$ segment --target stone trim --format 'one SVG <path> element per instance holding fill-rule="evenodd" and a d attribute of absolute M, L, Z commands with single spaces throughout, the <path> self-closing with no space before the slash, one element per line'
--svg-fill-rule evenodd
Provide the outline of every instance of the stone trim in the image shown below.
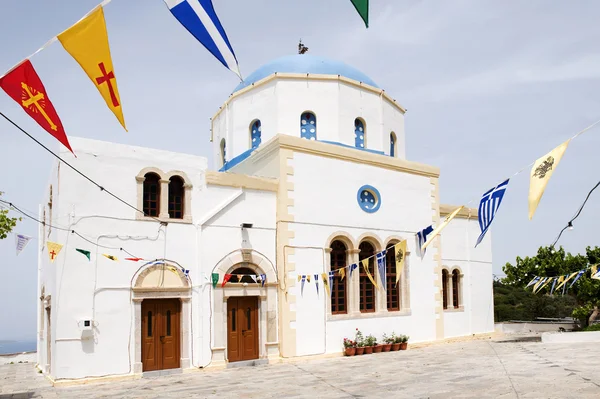
<path fill-rule="evenodd" d="M 465 207 L 454 217 L 458 218 L 469 219 L 473 219 L 478 220 L 478 208 L 469 208 Z M 450 214 L 460 206 L 444 204 L 440 204 L 440 216 L 446 216 Z"/>
<path fill-rule="evenodd" d="M 308 140 L 289 135 L 278 134 L 269 140 L 254 151 L 244 162 L 249 162 L 254 163 L 259 161 L 264 155 L 272 152 L 278 147 L 281 151 L 288 150 L 322 157 L 326 157 L 354 163 L 371 165 L 380 168 L 417 175 L 431 177 L 439 177 L 440 169 L 436 167 L 389 156 L 373 153 L 359 149 L 341 146 L 318 141 Z"/>
<path fill-rule="evenodd" d="M 438 235 L 430 246 L 434 261 L 433 277 L 434 293 L 434 305 L 436 328 L 436 339 L 444 339 L 444 325 L 442 291 L 442 254 L 441 237 Z M 432 215 L 432 223 L 439 226 L 440 221 L 439 178 L 431 177 L 430 180 L 431 185 Z"/>
<path fill-rule="evenodd" d="M 295 233 L 291 229 L 291 224 L 294 220 L 293 210 L 294 206 L 294 187 L 287 184 L 293 182 L 294 170 L 294 152 L 287 149 L 281 149 L 279 160 L 279 185 L 277 199 L 277 264 L 282 266 L 278 267 L 279 285 L 278 305 L 279 311 L 280 352 L 282 357 L 296 357 L 296 330 L 294 326 L 296 322 L 296 311 L 291 309 L 296 306 L 296 290 L 295 265 L 288 257 L 295 254 L 294 248 L 290 248 Z"/>
<path fill-rule="evenodd" d="M 213 185 L 225 186 L 257 190 L 278 192 L 278 180 L 274 179 L 250 176 L 227 172 L 206 171 L 205 175 L 206 177 L 206 184 Z"/>

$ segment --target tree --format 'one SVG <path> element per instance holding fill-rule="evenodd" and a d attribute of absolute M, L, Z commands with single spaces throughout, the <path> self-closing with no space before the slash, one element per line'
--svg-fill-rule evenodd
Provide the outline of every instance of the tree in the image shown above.
<path fill-rule="evenodd" d="M 551 277 L 564 275 L 579 271 L 586 268 L 590 265 L 600 263 L 600 247 L 587 247 L 585 255 L 581 254 L 573 255 L 567 252 L 561 247 L 557 250 L 552 247 L 540 247 L 536 256 L 522 258 L 517 256 L 515 265 L 508 263 L 502 268 L 506 276 L 502 281 L 503 284 L 523 288 L 536 276 Z M 573 313 L 574 317 L 584 319 L 582 314 L 591 314 L 594 308 L 600 305 L 600 280 L 591 279 L 591 273 L 587 270 L 572 288 L 568 288 L 573 280 L 567 283 L 566 292 L 575 298 L 579 307 Z M 550 293 L 552 282 L 541 291 L 545 293 Z"/>
<path fill-rule="evenodd" d="M 13 218 L 8 216 L 9 210 L 7 209 L 0 209 L 0 239 L 5 239 L 9 233 L 13 230 L 16 225 L 17 221 L 21 221 L 21 218 Z M 0 192 L 0 196 L 4 193 Z"/>

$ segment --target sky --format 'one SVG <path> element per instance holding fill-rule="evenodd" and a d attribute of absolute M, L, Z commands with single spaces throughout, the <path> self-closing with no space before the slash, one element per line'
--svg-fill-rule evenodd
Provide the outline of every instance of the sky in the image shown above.
<path fill-rule="evenodd" d="M 252 0 L 212 0 L 229 38 L 244 76 L 276 57 L 295 54 L 300 37 L 312 54 L 342 61 L 360 69 L 408 110 L 405 116 L 407 159 L 441 167 L 440 190 L 442 203 L 476 206 L 482 194 L 600 118 L 600 23 L 600 3 L 590 0 L 575 3 L 541 0 L 519 1 L 448 0 L 443 2 L 412 0 L 372 0 L 368 30 L 348 0 Z M 129 133 L 122 129 L 80 67 L 57 42 L 31 59 L 43 82 L 68 135 L 194 154 L 210 158 L 209 119 L 240 81 L 208 52 L 172 17 L 162 0 L 113 0 L 105 10 L 112 56 Z M 573 140 L 550 182 L 532 222 L 527 217 L 528 168 L 511 181 L 492 228 L 494 273 L 502 275 L 502 266 L 520 256 L 534 256 L 539 246 L 551 244 L 600 177 L 595 170 L 600 126 Z M 0 0 L 0 75 L 90 11 L 99 0 Z M 0 241 L 0 339 L 36 339 L 37 242 L 33 241 L 17 258 L 14 235 Z M 5 121 L 0 119 L 0 191 L 6 192 L 2 198 L 36 214 L 47 186 L 52 157 Z M 580 252 L 597 243 L 596 222 L 600 201 L 594 194 L 571 231 L 566 232 L 559 243 L 572 253 Z M 0 110 L 53 149 L 57 142 L 24 113 L 6 94 L 0 91 Z M 36 222 L 23 220 L 14 231 L 36 237 Z"/>

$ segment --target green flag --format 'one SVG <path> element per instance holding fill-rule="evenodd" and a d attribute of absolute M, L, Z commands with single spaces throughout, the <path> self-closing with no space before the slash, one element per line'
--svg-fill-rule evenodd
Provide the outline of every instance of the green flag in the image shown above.
<path fill-rule="evenodd" d="M 219 274 L 217 273 L 212 273 L 212 282 L 213 288 L 215 288 L 219 280 Z"/>
<path fill-rule="evenodd" d="M 352 3 L 359 14 L 365 23 L 365 24 L 368 29 L 369 9 L 369 0 L 351 0 Z"/>
<path fill-rule="evenodd" d="M 88 259 L 89 262 L 90 260 L 90 251 L 85 250 L 76 248 L 76 251 L 81 253 L 85 255 Z"/>

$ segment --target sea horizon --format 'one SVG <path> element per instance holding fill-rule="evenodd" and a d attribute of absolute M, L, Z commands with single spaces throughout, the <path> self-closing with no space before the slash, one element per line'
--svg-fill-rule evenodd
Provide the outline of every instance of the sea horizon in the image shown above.
<path fill-rule="evenodd" d="M 37 343 L 35 339 L 28 339 L 20 340 L 14 339 L 16 340 L 0 340 L 0 355 L 36 351 Z"/>

